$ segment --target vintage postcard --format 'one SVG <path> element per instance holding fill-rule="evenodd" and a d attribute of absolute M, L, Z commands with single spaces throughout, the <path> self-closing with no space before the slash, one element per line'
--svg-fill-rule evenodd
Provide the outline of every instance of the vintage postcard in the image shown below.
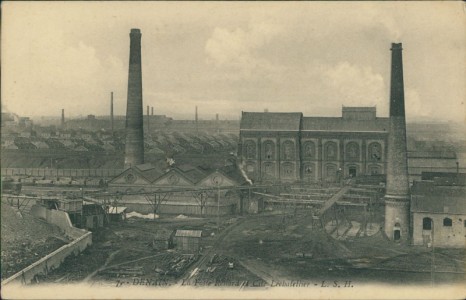
<path fill-rule="evenodd" d="M 466 17 L 466 8 L 463 2 L 446 1 L 414 2 L 279 2 L 104 1 L 88 2 L 3 1 L 2 5 L 1 88 L 1 297 L 5 299 L 465 299 L 466 230 Z"/>

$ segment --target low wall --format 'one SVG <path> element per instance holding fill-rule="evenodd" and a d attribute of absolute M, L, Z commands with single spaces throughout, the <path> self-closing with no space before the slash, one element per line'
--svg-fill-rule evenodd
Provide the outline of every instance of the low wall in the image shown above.
<path fill-rule="evenodd" d="M 37 275 L 47 275 L 49 271 L 58 268 L 62 264 L 66 257 L 72 254 L 77 255 L 84 250 L 90 245 L 92 244 L 92 232 L 88 232 L 82 235 L 72 242 L 66 245 L 65 245 L 36 262 L 10 277 L 1 282 L 2 287 L 8 284 L 17 283 L 28 284 L 32 282 Z"/>
<path fill-rule="evenodd" d="M 86 230 L 77 228 L 73 226 L 69 217 L 68 213 L 63 211 L 55 210 L 48 209 L 42 206 L 36 204 L 31 207 L 30 213 L 36 217 L 44 220 L 51 224 L 58 226 L 65 234 L 72 239 L 78 238 L 87 232 Z"/>
<path fill-rule="evenodd" d="M 30 284 L 36 275 L 47 275 L 49 271 L 58 268 L 69 255 L 77 255 L 92 244 L 92 233 L 85 230 L 73 227 L 67 212 L 55 210 L 51 210 L 36 204 L 31 207 L 30 213 L 36 217 L 45 220 L 49 223 L 57 226 L 70 238 L 74 240 L 68 244 L 63 246 L 12 276 L 1 282 L 2 286 L 13 283 L 19 283 Z"/>

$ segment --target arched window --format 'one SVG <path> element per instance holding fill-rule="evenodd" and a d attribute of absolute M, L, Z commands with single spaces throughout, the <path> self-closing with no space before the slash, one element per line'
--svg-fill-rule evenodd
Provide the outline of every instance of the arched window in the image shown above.
<path fill-rule="evenodd" d="M 292 178 L 293 176 L 294 169 L 292 164 L 288 163 L 286 163 L 282 165 L 282 177 L 285 178 Z"/>
<path fill-rule="evenodd" d="M 370 144 L 368 148 L 369 150 L 369 160 L 376 161 L 380 161 L 382 158 L 382 149 L 380 143 L 374 142 Z"/>
<path fill-rule="evenodd" d="M 274 164 L 269 162 L 270 163 L 266 163 L 264 164 L 264 168 L 263 170 L 264 174 L 262 174 L 266 177 L 274 176 Z"/>
<path fill-rule="evenodd" d="M 358 161 L 359 159 L 359 145 L 355 142 L 351 142 L 346 145 L 346 160 L 351 161 Z"/>
<path fill-rule="evenodd" d="M 452 225 L 452 219 L 448 218 L 444 218 L 443 221 L 443 226 L 451 227 Z"/>
<path fill-rule="evenodd" d="M 336 160 L 337 158 L 337 144 L 334 142 L 327 142 L 324 149 L 325 151 L 325 158 L 327 161 L 332 160 Z"/>
<path fill-rule="evenodd" d="M 256 144 L 252 141 L 246 141 L 244 145 L 244 149 L 245 155 L 247 159 L 256 159 Z"/>
<path fill-rule="evenodd" d="M 315 158 L 315 144 L 311 141 L 307 141 L 303 146 L 303 155 L 304 159 L 311 159 Z"/>
<path fill-rule="evenodd" d="M 295 155 L 295 148 L 294 143 L 290 141 L 287 141 L 282 144 L 282 148 L 283 158 L 285 160 L 293 160 Z"/>
<path fill-rule="evenodd" d="M 275 146 L 273 142 L 271 141 L 266 141 L 263 146 L 264 151 L 263 156 L 264 159 L 269 160 L 273 160 L 275 157 Z"/>
<path fill-rule="evenodd" d="M 425 218 L 423 218 L 423 230 L 431 230 L 432 228 L 432 219 L 427 217 Z"/>

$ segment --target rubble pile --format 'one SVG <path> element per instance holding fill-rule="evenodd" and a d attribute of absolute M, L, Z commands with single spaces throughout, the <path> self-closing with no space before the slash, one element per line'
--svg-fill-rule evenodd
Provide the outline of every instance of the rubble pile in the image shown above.
<path fill-rule="evenodd" d="M 64 235 L 58 227 L 47 223 L 34 217 L 27 213 L 21 214 L 17 213 L 12 207 L 2 201 L 1 206 L 1 275 L 4 279 L 10 277 L 24 268 L 35 262 L 66 244 L 70 242 Z"/>

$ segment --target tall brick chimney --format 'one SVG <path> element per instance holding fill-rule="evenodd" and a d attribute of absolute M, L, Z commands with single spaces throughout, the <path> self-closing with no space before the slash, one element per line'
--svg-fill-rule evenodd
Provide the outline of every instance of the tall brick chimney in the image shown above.
<path fill-rule="evenodd" d="M 388 238 L 392 240 L 400 240 L 407 241 L 410 237 L 410 224 L 409 220 L 410 204 L 410 195 L 408 174 L 407 153 L 405 112 L 404 95 L 403 70 L 402 61 L 402 44 L 393 43 L 391 48 L 392 54 L 391 76 L 390 99 L 389 128 L 387 162 L 387 179 L 385 201 L 385 232 Z"/>
<path fill-rule="evenodd" d="M 110 111 L 110 115 L 111 129 L 112 135 L 114 132 L 114 111 L 113 96 L 113 92 L 111 92 L 111 96 Z"/>
<path fill-rule="evenodd" d="M 198 132 L 198 108 L 199 107 L 195 106 L 195 124 L 196 132 Z"/>
<path fill-rule="evenodd" d="M 144 146 L 143 123 L 142 85 L 141 56 L 141 33 L 139 29 L 131 29 L 130 36 L 130 47 L 129 64 L 128 87 L 127 106 L 126 121 L 126 135 L 125 158 L 125 167 L 127 168 L 144 163 Z"/>
<path fill-rule="evenodd" d="M 147 116 L 147 131 L 150 135 L 150 107 L 151 106 L 147 105 L 147 110 L 146 108 Z"/>
<path fill-rule="evenodd" d="M 64 109 L 62 109 L 61 122 L 61 127 L 63 128 L 65 125 L 65 114 Z"/>

